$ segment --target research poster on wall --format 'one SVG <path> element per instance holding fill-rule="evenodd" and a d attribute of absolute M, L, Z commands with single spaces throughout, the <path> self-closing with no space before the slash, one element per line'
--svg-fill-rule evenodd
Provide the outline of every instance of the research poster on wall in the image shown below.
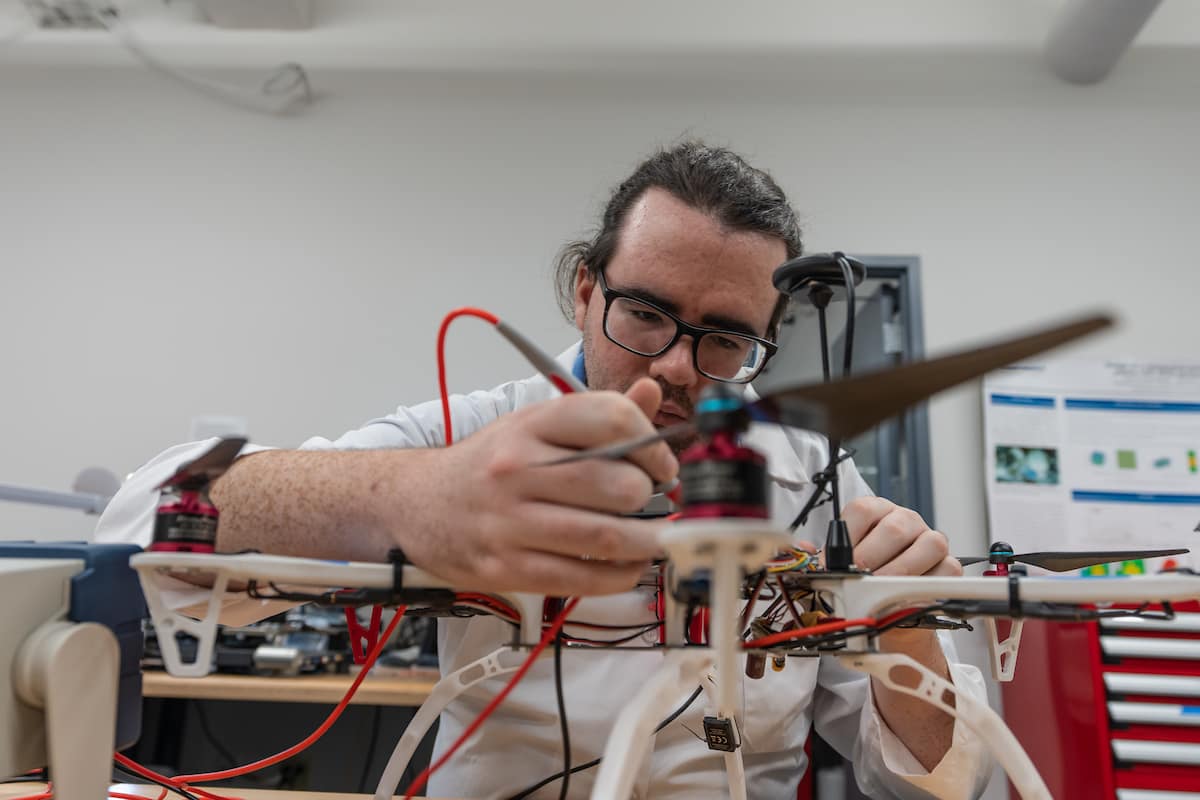
<path fill-rule="evenodd" d="M 1200 364 L 1117 361 L 1065 361 L 1015 365 L 986 376 L 983 387 L 987 492 L 990 539 L 1010 542 L 1018 553 L 1062 549 L 1102 550 L 1176 548 L 1200 549 L 1200 412 Z M 1194 553 L 1173 558 L 1123 562 L 1084 570 L 1084 574 L 1138 574 L 1176 567 L 1200 568 L 1200 561 Z"/>

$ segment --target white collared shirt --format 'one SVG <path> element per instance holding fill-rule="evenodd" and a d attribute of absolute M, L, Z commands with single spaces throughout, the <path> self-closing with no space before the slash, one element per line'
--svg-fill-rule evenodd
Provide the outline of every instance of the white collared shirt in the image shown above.
<path fill-rule="evenodd" d="M 811 725 L 854 765 L 860 787 L 868 796 L 901 799 L 978 797 L 990 776 L 991 762 L 985 749 L 961 722 L 955 725 L 952 748 L 933 772 L 927 772 L 884 722 L 874 706 L 868 677 L 825 658 L 789 658 L 783 671 L 768 670 L 758 681 L 739 674 L 743 707 L 738 717 L 749 798 L 792 798 L 808 763 L 803 749 Z M 562 769 L 561 740 L 550 659 L 541 659 L 480 730 L 429 783 L 429 795 L 449 797 L 497 796 L 498 789 L 515 793 Z M 663 660 L 660 651 L 564 651 L 563 674 L 574 765 L 601 757 L 616 716 Z M 657 734 L 633 787 L 636 798 L 706 798 L 727 796 L 724 760 L 701 741 L 703 717 L 714 713 L 703 694 L 684 714 Z M 790 525 L 811 489 L 811 475 L 827 466 L 827 440 L 811 432 L 757 425 L 742 440 L 766 456 L 772 483 L 772 516 L 776 522 Z M 172 447 L 135 473 L 109 505 L 97 526 L 96 540 L 150 543 L 157 497 L 151 489 L 212 444 L 211 440 Z M 302 449 L 363 449 L 440 447 L 445 442 L 440 401 L 432 401 L 373 420 L 335 440 L 316 438 L 304 442 Z M 544 378 L 537 376 L 450 398 L 456 439 L 464 438 L 506 413 L 558 395 Z M 439 651 L 443 675 L 485 655 L 511 639 L 511 627 L 495 617 L 440 620 Z M 645 588 L 614 596 L 582 599 L 571 619 L 620 625 L 655 622 L 653 589 Z M 486 679 L 449 706 L 441 717 L 435 754 L 449 746 L 504 684 L 507 678 Z M 949 636 L 940 635 L 956 688 L 986 702 L 983 677 L 974 666 L 958 663 Z M 279 612 L 281 605 L 230 594 L 221 621 L 238 625 Z M 828 504 L 818 507 L 795 537 L 821 544 L 831 516 Z M 842 502 L 872 493 L 849 460 L 840 469 Z M 181 585 L 167 601 L 176 609 L 206 600 L 208 591 Z M 596 773 L 594 769 L 571 776 L 571 796 L 588 796 Z M 569 369 L 578 351 L 578 344 L 558 357 Z M 533 797 L 557 797 L 559 786 L 554 782 Z M 682 688 L 675 705 L 682 704 L 694 687 Z M 655 632 L 644 643 L 658 641 Z"/>

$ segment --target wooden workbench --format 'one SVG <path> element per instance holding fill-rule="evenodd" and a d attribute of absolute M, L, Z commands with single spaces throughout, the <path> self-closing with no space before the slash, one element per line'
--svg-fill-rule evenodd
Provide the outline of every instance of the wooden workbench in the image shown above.
<path fill-rule="evenodd" d="M 241 800 L 285 800 L 289 798 L 296 800 L 366 800 L 373 795 L 346 793 L 281 791 L 243 788 L 210 787 L 210 790 L 226 796 L 241 798 Z M 0 784 L 0 800 L 4 800 L 36 794 L 42 791 L 44 784 L 36 783 L 25 783 L 21 784 Z M 110 787 L 112 791 L 151 798 L 156 798 L 160 791 L 159 787 L 133 784 L 115 784 Z M 167 795 L 176 799 L 178 795 Z"/>
<path fill-rule="evenodd" d="M 179 678 L 160 671 L 143 672 L 143 695 L 147 697 L 207 700 L 235 700 L 335 704 L 341 700 L 355 677 L 348 674 L 326 674 L 286 677 L 225 674 L 214 674 L 199 678 Z M 363 682 L 352 701 L 353 704 L 394 706 L 421 706 L 440 677 L 436 669 L 415 669 L 369 676 Z"/>

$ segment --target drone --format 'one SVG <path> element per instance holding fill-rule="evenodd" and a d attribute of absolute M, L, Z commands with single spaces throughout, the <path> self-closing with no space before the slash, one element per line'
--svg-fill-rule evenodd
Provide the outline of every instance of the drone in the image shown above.
<path fill-rule="evenodd" d="M 763 422 L 805 428 L 829 436 L 832 476 L 840 457 L 837 445 L 935 393 L 1110 326 L 1110 317 L 1094 315 L 975 349 L 853 376 L 831 380 L 787 387 L 750 400 L 727 384 L 715 384 L 698 402 L 693 420 L 632 441 L 577 453 L 568 458 L 620 458 L 652 441 L 694 431 L 698 440 L 680 456 L 681 503 L 677 518 L 660 531 L 659 543 L 666 556 L 652 571 L 659 584 L 658 626 L 663 663 L 619 713 L 602 757 L 591 797 L 606 800 L 629 798 L 648 740 L 682 689 L 700 686 L 714 711 L 704 722 L 707 747 L 723 754 L 731 797 L 746 798 L 745 774 L 736 719 L 738 681 L 720 679 L 744 670 L 752 678 L 786 657 L 829 656 L 899 692 L 917 697 L 964 723 L 987 745 L 1023 799 L 1049 800 L 1050 794 L 1028 756 L 995 711 L 906 655 L 879 651 L 878 636 L 896 627 L 955 628 L 978 616 L 989 626 L 993 675 L 1004 682 L 1014 675 L 1022 619 L 1081 620 L 1142 613 L 1154 602 L 1169 616 L 1172 602 L 1200 597 L 1200 578 L 1188 572 L 1081 580 L 1021 574 L 1017 562 L 1061 572 L 1099 563 L 1180 554 L 1187 550 L 1017 554 L 998 541 L 987 556 L 959 559 L 965 565 L 987 561 L 990 568 L 981 577 L 878 576 L 854 567 L 845 523 L 839 519 L 835 479 L 830 486 L 835 512 L 821 557 L 794 548 L 789 528 L 770 522 L 765 503 L 765 459 L 738 441 L 750 425 Z M 216 512 L 204 491 L 235 459 L 245 440 L 225 439 L 159 487 L 169 493 L 160 508 L 154 544 L 133 558 L 159 638 L 165 667 L 174 675 L 203 676 L 210 668 L 222 596 L 233 587 L 255 597 L 353 607 L 369 605 L 403 607 L 405 613 L 441 616 L 492 614 L 512 625 L 511 642 L 441 678 L 398 742 L 374 796 L 389 799 L 427 730 L 454 699 L 483 680 L 508 675 L 518 678 L 560 632 L 573 604 L 532 594 L 481 591 L 452 584 L 392 551 L 388 563 L 341 562 L 250 553 L 215 553 Z M 166 575 L 212 586 L 205 615 L 195 620 L 165 606 L 159 581 Z M 799 281 L 815 304 L 828 302 L 836 276 L 825 257 Z M 852 301 L 856 261 L 835 253 L 833 259 Z M 196 636 L 195 657 L 185 662 L 176 640 L 178 632 Z M 750 619 L 766 586 L 776 597 L 768 610 Z M 814 611 L 798 612 L 793 597 L 815 597 Z M 1007 638 L 999 639 L 996 620 L 1013 619 Z M 696 626 L 699 610 L 706 610 L 706 626 Z M 1137 612 L 1108 607 L 1133 603 Z M 819 306 L 824 341 L 824 305 Z"/>

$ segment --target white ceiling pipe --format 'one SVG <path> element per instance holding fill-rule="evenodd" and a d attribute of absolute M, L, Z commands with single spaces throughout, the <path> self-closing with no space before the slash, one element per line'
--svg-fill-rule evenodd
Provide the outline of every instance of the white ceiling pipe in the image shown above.
<path fill-rule="evenodd" d="M 1068 0 L 1052 29 L 1046 45 L 1046 58 L 1053 72 L 1065 81 L 1078 84 L 1092 84 L 1104 80 L 1162 0 Z"/>

